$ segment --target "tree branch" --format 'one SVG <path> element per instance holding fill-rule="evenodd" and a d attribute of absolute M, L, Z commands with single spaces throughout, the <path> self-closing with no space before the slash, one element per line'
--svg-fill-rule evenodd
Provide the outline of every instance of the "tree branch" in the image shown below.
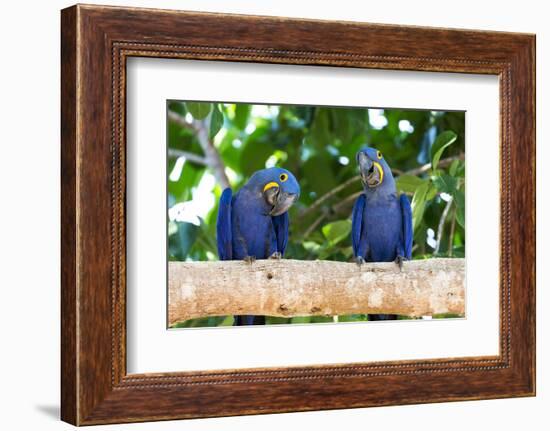
<path fill-rule="evenodd" d="M 431 169 L 431 162 L 421 166 L 410 170 L 405 172 L 406 175 L 411 175 L 415 176 L 428 171 Z M 453 156 L 440 160 L 437 167 L 446 167 L 450 165 L 454 160 L 464 160 L 464 153 L 462 153 L 457 156 Z"/>
<path fill-rule="evenodd" d="M 451 222 L 451 226 L 449 236 L 448 253 L 448 257 L 452 257 L 453 253 L 453 243 L 455 228 L 457 208 L 455 204 L 455 206 L 453 211 Z"/>
<path fill-rule="evenodd" d="M 338 212 L 343 208 L 352 203 L 363 193 L 363 189 L 347 197 L 338 203 L 334 205 L 334 212 Z"/>
<path fill-rule="evenodd" d="M 445 221 L 448 215 L 448 214 L 453 202 L 453 198 L 454 197 L 450 196 L 443 211 L 439 222 L 437 236 L 436 245 L 434 250 L 434 254 L 438 254 L 439 252 L 440 247 L 443 234 L 444 227 Z"/>
<path fill-rule="evenodd" d="M 203 165 L 207 165 L 207 163 L 206 158 L 190 152 L 169 148 L 168 151 L 168 156 L 174 158 L 184 157 L 186 159 L 194 163 L 200 164 Z"/>
<path fill-rule="evenodd" d="M 203 151 L 204 155 L 205 165 L 211 169 L 216 179 L 222 190 L 230 186 L 228 178 L 225 172 L 225 167 L 219 154 L 209 136 L 210 122 L 210 115 L 203 120 L 195 120 L 191 123 L 187 122 L 185 118 L 176 112 L 168 111 L 168 116 L 169 120 L 174 122 L 193 131 Z"/>
<path fill-rule="evenodd" d="M 321 196 L 308 207 L 301 212 L 300 216 L 304 217 L 316 209 L 323 203 L 351 185 L 361 180 L 360 175 L 355 175 L 329 192 Z M 398 170 L 392 169 L 392 172 L 398 176 L 403 175 L 411 175 L 415 176 L 431 170 L 431 162 L 405 172 Z M 460 154 L 459 156 L 453 156 L 440 160 L 438 167 L 447 167 L 455 160 L 464 160 L 464 154 Z M 359 196 L 362 192 L 358 192 L 352 196 Z M 341 206 L 342 202 L 334 207 Z M 345 198 L 346 204 L 349 197 Z"/>
<path fill-rule="evenodd" d="M 196 128 L 193 123 L 189 122 L 181 115 L 173 111 L 168 110 L 168 119 L 173 122 L 179 125 L 180 126 L 190 130 L 194 132 L 196 132 Z"/>
<path fill-rule="evenodd" d="M 303 238 L 307 238 L 318 226 L 326 217 L 326 215 L 325 213 L 321 213 L 321 215 L 317 217 L 317 218 L 306 230 L 303 235 Z"/>
<path fill-rule="evenodd" d="M 335 315 L 392 313 L 413 316 L 421 316 L 442 313 L 464 314 L 465 304 L 465 259 L 428 259 L 405 262 L 402 272 L 395 263 L 367 263 L 360 266 L 354 263 L 329 261 L 259 260 L 251 264 L 241 261 L 197 262 L 169 262 L 169 324 L 194 318 L 225 315 L 261 315 L 280 316 Z"/>
<path fill-rule="evenodd" d="M 333 189 L 320 197 L 301 213 L 301 216 L 304 216 L 310 213 L 316 209 L 324 202 L 344 189 L 360 180 L 361 177 L 358 174 Z"/>

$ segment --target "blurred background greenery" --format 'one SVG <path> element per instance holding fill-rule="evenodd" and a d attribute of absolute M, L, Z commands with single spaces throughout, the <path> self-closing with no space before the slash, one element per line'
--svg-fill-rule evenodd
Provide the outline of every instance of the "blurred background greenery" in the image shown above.
<path fill-rule="evenodd" d="M 236 192 L 256 170 L 273 166 L 283 167 L 294 173 L 301 186 L 300 200 L 290 209 L 290 233 L 285 258 L 309 260 L 318 259 L 353 261 L 350 235 L 352 205 L 362 189 L 354 156 L 361 147 L 368 145 L 381 151 L 393 170 L 399 192 L 408 194 L 412 202 L 414 231 L 413 259 L 421 259 L 439 256 L 464 258 L 465 186 L 464 138 L 465 112 L 445 111 L 351 108 L 316 106 L 271 105 L 169 101 L 167 105 L 169 259 L 177 261 L 198 261 L 217 260 L 216 223 L 219 197 L 223 189 L 229 186 Z M 358 321 L 367 320 L 365 315 L 281 318 L 267 317 L 267 324 Z M 174 327 L 225 326 L 234 323 L 231 315 L 178 322 Z M 450 314 L 433 317 L 457 317 Z"/>

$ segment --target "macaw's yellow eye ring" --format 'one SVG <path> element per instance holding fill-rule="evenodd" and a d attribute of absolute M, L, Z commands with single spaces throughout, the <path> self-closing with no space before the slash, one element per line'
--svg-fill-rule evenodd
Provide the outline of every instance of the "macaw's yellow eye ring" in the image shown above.
<path fill-rule="evenodd" d="M 382 153 L 379 151 L 377 151 L 377 157 L 378 159 L 382 159 Z"/>
<path fill-rule="evenodd" d="M 281 182 L 283 182 L 287 181 L 288 177 L 289 176 L 285 173 L 281 173 L 279 178 Z"/>

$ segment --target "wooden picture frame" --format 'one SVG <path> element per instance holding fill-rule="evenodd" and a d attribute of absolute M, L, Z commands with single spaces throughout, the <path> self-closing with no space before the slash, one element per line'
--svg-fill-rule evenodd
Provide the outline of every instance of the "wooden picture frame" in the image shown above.
<path fill-rule="evenodd" d="M 62 234 L 61 419 L 79 425 L 406 404 L 535 395 L 535 35 L 371 24 L 78 5 L 62 11 L 61 41 L 62 55 L 62 135 L 61 158 Z M 400 70 L 472 73 L 498 75 L 500 84 L 501 217 L 500 222 L 500 352 L 498 356 L 237 370 L 146 374 L 126 374 L 125 189 L 125 63 L 130 56 L 332 66 Z"/>

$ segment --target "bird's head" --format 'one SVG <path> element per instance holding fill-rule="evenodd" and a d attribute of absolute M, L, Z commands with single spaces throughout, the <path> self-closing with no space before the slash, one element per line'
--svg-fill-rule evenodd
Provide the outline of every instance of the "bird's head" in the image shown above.
<path fill-rule="evenodd" d="M 385 160 L 381 152 L 372 147 L 365 147 L 357 153 L 356 158 L 358 164 L 362 182 L 366 189 L 375 189 L 381 186 L 387 185 L 393 188 L 394 186 L 394 181 L 391 169 Z"/>
<path fill-rule="evenodd" d="M 299 184 L 293 174 L 284 168 L 272 167 L 255 172 L 250 179 L 248 183 L 252 186 L 259 192 L 267 205 L 269 209 L 269 215 L 274 216 L 280 215 L 287 211 L 299 198 L 300 190 Z"/>

